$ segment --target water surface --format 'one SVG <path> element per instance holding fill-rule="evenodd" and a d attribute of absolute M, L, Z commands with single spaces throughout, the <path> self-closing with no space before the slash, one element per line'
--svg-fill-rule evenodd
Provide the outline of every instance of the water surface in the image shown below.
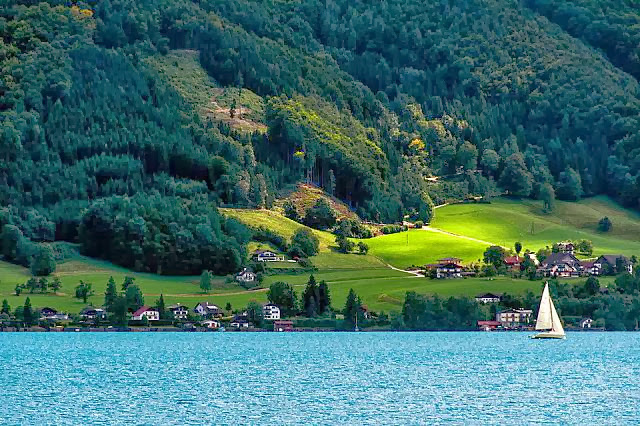
<path fill-rule="evenodd" d="M 640 422 L 640 333 L 570 333 L 566 341 L 533 341 L 523 333 L 59 333 L 0 333 L 0 419 L 2 424 L 229 424 L 246 423 L 385 424 L 463 423 L 468 424 L 538 423 L 545 422 L 581 424 Z"/>

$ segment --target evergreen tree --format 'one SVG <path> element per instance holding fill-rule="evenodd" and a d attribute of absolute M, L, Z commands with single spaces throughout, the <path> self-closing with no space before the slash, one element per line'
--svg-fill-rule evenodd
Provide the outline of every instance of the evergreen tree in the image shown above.
<path fill-rule="evenodd" d="M 263 310 L 262 305 L 255 301 L 250 301 L 246 308 L 248 321 L 252 323 L 256 328 L 261 328 L 263 324 Z"/>
<path fill-rule="evenodd" d="M 314 275 L 310 275 L 308 282 L 302 296 L 303 310 L 307 317 L 314 317 L 319 311 L 320 304 L 319 299 L 319 294 L 318 289 Z"/>
<path fill-rule="evenodd" d="M 35 322 L 35 315 L 32 308 L 31 302 L 29 297 L 27 297 L 23 306 L 22 318 L 24 323 L 28 327 L 32 326 Z"/>
<path fill-rule="evenodd" d="M 122 284 L 122 289 L 125 293 L 126 292 L 129 286 L 133 285 L 135 279 L 134 277 L 126 276 L 125 277 Z"/>
<path fill-rule="evenodd" d="M 9 315 L 11 311 L 11 309 L 7 299 L 3 299 L 2 303 L 2 307 L 0 311 L 0 313 Z"/>
<path fill-rule="evenodd" d="M 128 301 L 126 295 L 117 295 L 112 304 L 111 313 L 111 320 L 114 325 L 122 326 L 126 327 L 127 325 L 128 319 L 127 315 L 128 311 Z"/>
<path fill-rule="evenodd" d="M 518 241 L 514 245 L 515 250 L 517 255 L 519 255 L 522 249 L 522 243 Z"/>
<path fill-rule="evenodd" d="M 229 302 L 227 302 L 225 306 L 225 311 L 230 312 L 232 311 L 232 304 Z"/>
<path fill-rule="evenodd" d="M 19 284 L 16 284 L 15 289 L 14 287 L 14 292 L 16 296 L 19 296 L 21 294 L 23 287 L 23 286 Z"/>
<path fill-rule="evenodd" d="M 167 311 L 163 295 L 162 292 L 159 298 L 156 302 L 156 309 L 158 310 L 160 317 L 160 319 L 165 319 L 167 315 Z"/>
<path fill-rule="evenodd" d="M 104 305 L 107 312 L 113 312 L 113 308 L 118 294 L 115 281 L 111 275 L 107 284 L 105 292 L 104 301 Z"/>
<path fill-rule="evenodd" d="M 131 311 L 135 311 L 144 305 L 144 299 L 141 289 L 136 285 L 130 285 L 127 289 L 125 293 L 125 297 L 127 302 L 127 309 Z"/>
<path fill-rule="evenodd" d="M 329 310 L 331 305 L 331 300 L 329 288 L 326 282 L 324 280 L 319 283 L 318 290 L 318 314 L 322 314 Z"/>
<path fill-rule="evenodd" d="M 355 316 L 359 313 L 361 306 L 361 301 L 359 297 L 351 287 L 348 294 L 343 312 L 346 322 L 353 323 L 355 322 Z"/>

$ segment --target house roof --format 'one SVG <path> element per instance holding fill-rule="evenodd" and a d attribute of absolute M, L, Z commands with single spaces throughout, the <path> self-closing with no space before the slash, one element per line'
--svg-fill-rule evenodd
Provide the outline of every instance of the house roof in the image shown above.
<path fill-rule="evenodd" d="M 172 305 L 168 306 L 168 309 L 172 311 L 180 309 L 188 310 L 189 309 L 185 306 L 180 304 L 175 304 L 177 305 Z"/>
<path fill-rule="evenodd" d="M 563 264 L 564 263 L 570 265 L 575 263 L 579 263 L 579 259 L 577 259 L 574 255 L 567 253 L 553 253 L 547 257 L 542 263 L 544 266 L 551 265 Z"/>
<path fill-rule="evenodd" d="M 624 256 L 620 254 L 615 254 L 617 255 L 602 255 L 595 261 L 597 262 L 601 262 L 602 260 L 606 261 L 609 265 L 615 266 L 617 262 L 618 259 L 622 259 L 622 263 L 623 261 L 626 266 L 630 263 L 629 259 Z"/>
<path fill-rule="evenodd" d="M 486 321 L 482 320 L 478 320 L 477 323 L 478 326 L 498 326 L 502 324 L 498 321 L 492 321 L 490 320 Z"/>
<path fill-rule="evenodd" d="M 508 265 L 513 265 L 521 263 L 522 260 L 523 259 L 518 256 L 509 256 L 504 258 L 504 263 Z"/>
<path fill-rule="evenodd" d="M 478 298 L 496 298 L 500 299 L 501 297 L 502 296 L 490 293 L 485 293 L 487 294 L 482 294 L 475 297 Z"/>
<path fill-rule="evenodd" d="M 275 322 L 274 320 L 274 325 L 293 325 L 293 321 L 291 320 L 276 320 Z"/>
<path fill-rule="evenodd" d="M 139 316 L 148 311 L 155 311 L 157 312 L 155 308 L 152 308 L 147 306 L 143 306 L 133 313 L 133 316 Z"/>
<path fill-rule="evenodd" d="M 452 262 L 455 263 L 459 262 L 463 259 L 452 257 L 447 257 L 449 258 L 444 258 L 438 259 L 439 262 L 446 263 Z"/>

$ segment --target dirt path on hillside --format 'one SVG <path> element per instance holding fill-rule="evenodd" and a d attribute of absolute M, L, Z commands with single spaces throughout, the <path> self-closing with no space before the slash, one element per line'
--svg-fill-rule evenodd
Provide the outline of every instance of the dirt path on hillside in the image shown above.
<path fill-rule="evenodd" d="M 499 246 L 499 244 L 497 244 L 483 240 L 458 234 L 427 226 L 426 226 L 421 229 L 424 231 L 434 232 L 443 234 L 475 242 L 491 246 Z M 509 247 L 500 246 L 507 249 Z"/>
<path fill-rule="evenodd" d="M 386 264 L 386 266 L 393 270 L 406 273 L 413 275 L 415 276 L 413 277 L 424 277 L 426 276 L 418 272 L 414 271 L 405 270 L 397 268 L 389 264 Z"/>

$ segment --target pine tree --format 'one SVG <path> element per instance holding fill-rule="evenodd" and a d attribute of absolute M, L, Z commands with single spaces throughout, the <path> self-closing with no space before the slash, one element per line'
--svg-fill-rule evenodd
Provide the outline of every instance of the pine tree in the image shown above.
<path fill-rule="evenodd" d="M 9 315 L 11 311 L 11 309 L 7 299 L 3 299 L 2 306 L 0 313 Z"/>
<path fill-rule="evenodd" d="M 303 308 L 304 312 L 307 317 L 314 317 L 318 313 L 319 309 L 319 300 L 318 289 L 314 275 L 310 275 L 307 285 L 304 291 L 302 296 L 303 304 Z"/>
<path fill-rule="evenodd" d="M 160 319 L 165 319 L 166 315 L 166 307 L 164 299 L 162 292 L 159 298 L 156 302 L 156 309 L 157 309 L 159 313 Z"/>
<path fill-rule="evenodd" d="M 318 313 L 321 314 L 325 313 L 330 307 L 331 303 L 330 292 L 327 284 L 324 280 L 319 283 L 318 289 Z"/>
<path fill-rule="evenodd" d="M 355 320 L 355 316 L 358 312 L 360 308 L 361 304 L 361 300 L 357 295 L 352 288 L 349 291 L 345 304 L 345 307 L 343 312 L 345 317 L 345 321 L 353 323 Z"/>
<path fill-rule="evenodd" d="M 31 302 L 29 297 L 27 297 L 25 301 L 25 303 L 23 307 L 23 321 L 27 327 L 33 325 L 35 319 L 34 314 L 32 307 Z"/>
<path fill-rule="evenodd" d="M 118 297 L 116 285 L 115 281 L 112 276 L 109 279 L 105 292 L 104 305 L 107 312 L 113 312 L 113 305 L 117 297 Z"/>

